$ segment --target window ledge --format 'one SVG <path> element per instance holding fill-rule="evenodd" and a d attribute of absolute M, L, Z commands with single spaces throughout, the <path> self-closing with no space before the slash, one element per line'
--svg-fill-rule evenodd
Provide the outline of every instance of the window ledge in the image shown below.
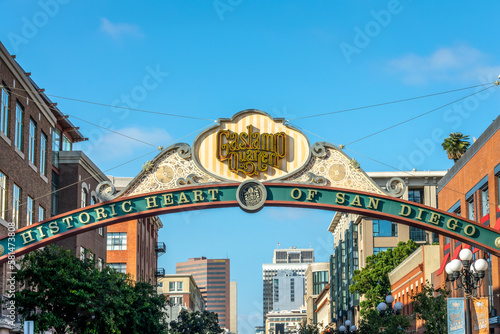
<path fill-rule="evenodd" d="M 37 174 L 38 170 L 37 167 L 30 161 L 29 160 L 28 164 Z"/>
<path fill-rule="evenodd" d="M 15 148 L 15 152 L 23 159 L 25 159 L 24 153 L 20 151 L 16 146 Z"/>
<path fill-rule="evenodd" d="M 46 183 L 48 183 L 48 179 L 45 175 L 41 174 L 40 175 L 41 179 Z"/>
<path fill-rule="evenodd" d="M 3 227 L 8 228 L 8 222 L 5 220 L 1 218 L 0 219 L 0 225 L 5 226 Z"/>
<path fill-rule="evenodd" d="M 9 146 L 11 146 L 11 140 L 2 132 L 0 132 L 0 137 L 5 141 L 6 141 Z"/>

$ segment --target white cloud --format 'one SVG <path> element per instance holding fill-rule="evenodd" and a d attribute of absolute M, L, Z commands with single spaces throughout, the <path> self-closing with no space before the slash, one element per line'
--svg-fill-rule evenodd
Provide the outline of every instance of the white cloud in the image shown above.
<path fill-rule="evenodd" d="M 81 143 L 77 149 L 81 149 L 93 159 L 96 163 L 114 160 L 123 161 L 134 158 L 149 151 L 154 151 L 154 147 L 120 135 L 98 129 L 88 132 L 89 141 Z M 113 130 L 115 131 L 153 145 L 167 147 L 173 138 L 163 129 L 157 128 L 130 127 L 121 129 Z"/>
<path fill-rule="evenodd" d="M 123 23 L 113 23 L 105 18 L 101 18 L 100 30 L 114 38 L 117 39 L 125 35 L 131 35 L 137 37 L 142 37 L 143 34 L 139 26 L 135 24 Z"/>
<path fill-rule="evenodd" d="M 408 54 L 390 61 L 388 65 L 390 72 L 394 73 L 405 83 L 414 85 L 423 84 L 434 81 L 481 81 L 481 77 L 491 81 L 500 71 L 500 65 L 492 65 L 487 63 L 489 57 L 477 49 L 466 45 L 459 45 L 457 46 L 440 48 L 431 54 L 425 56 L 414 54 Z"/>

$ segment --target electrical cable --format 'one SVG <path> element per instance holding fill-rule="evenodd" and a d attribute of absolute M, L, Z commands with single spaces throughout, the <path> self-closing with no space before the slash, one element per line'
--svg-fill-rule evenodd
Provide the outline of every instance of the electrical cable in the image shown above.
<path fill-rule="evenodd" d="M 398 103 L 430 97 L 440 95 L 446 94 L 450 93 L 469 89 L 483 86 L 493 84 L 496 82 L 491 82 L 467 87 L 436 93 L 421 96 L 393 101 L 376 104 L 365 106 L 353 108 L 330 112 L 312 115 L 294 118 L 287 121 L 291 121 L 316 117 L 324 116 L 334 114 L 370 108 L 381 106 Z"/>

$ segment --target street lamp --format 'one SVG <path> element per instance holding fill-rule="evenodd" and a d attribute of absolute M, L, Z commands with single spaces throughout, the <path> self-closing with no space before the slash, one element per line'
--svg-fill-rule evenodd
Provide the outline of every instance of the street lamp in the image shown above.
<path fill-rule="evenodd" d="M 357 331 L 357 327 L 355 325 L 351 325 L 351 321 L 350 320 L 346 320 L 345 322 L 345 326 L 343 326 L 343 325 L 339 327 L 339 331 L 342 333 L 348 333 L 346 334 L 354 333 Z"/>
<path fill-rule="evenodd" d="M 393 301 L 394 303 L 394 298 L 392 295 L 388 295 L 385 299 L 386 303 L 382 302 L 378 304 L 377 309 L 379 312 L 380 316 L 384 316 L 385 315 L 387 316 L 395 314 L 399 314 L 403 307 L 403 304 L 400 302 L 396 302 L 393 308 L 392 305 Z"/>
<path fill-rule="evenodd" d="M 445 270 L 448 275 L 448 279 L 452 284 L 455 289 L 460 289 L 464 291 L 466 302 L 466 334 L 472 334 L 472 329 L 470 303 L 471 296 L 473 291 L 481 286 L 483 281 L 481 280 L 485 277 L 485 273 L 488 267 L 487 261 L 483 259 L 479 259 L 472 263 L 471 262 L 473 254 L 470 249 L 462 249 L 459 254 L 460 260 L 455 259 L 446 265 Z"/>

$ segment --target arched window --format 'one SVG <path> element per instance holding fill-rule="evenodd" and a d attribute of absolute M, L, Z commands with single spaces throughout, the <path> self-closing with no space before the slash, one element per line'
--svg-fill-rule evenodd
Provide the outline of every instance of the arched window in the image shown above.
<path fill-rule="evenodd" d="M 87 189 L 86 189 L 82 187 L 81 202 L 81 206 L 82 208 L 88 205 L 87 204 L 88 193 Z"/>

